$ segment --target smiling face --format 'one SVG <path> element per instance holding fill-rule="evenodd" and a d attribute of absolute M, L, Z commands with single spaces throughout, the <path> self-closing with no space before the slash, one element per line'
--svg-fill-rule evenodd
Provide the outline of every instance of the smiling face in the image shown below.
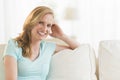
<path fill-rule="evenodd" d="M 31 32 L 31 40 L 41 40 L 46 38 L 49 34 L 53 23 L 54 19 L 52 14 L 47 14 L 44 16 L 43 17 L 33 28 Z"/>

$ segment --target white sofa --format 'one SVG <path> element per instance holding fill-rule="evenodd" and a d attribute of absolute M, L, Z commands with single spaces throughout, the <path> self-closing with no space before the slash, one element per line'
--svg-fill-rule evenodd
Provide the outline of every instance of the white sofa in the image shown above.
<path fill-rule="evenodd" d="M 110 40 L 106 41 L 101 41 L 99 45 L 99 53 L 98 58 L 97 60 L 95 56 L 94 49 L 88 44 L 80 44 L 82 45 L 74 50 L 64 50 L 55 55 L 53 55 L 51 63 L 50 70 L 48 75 L 47 80 L 120 80 L 120 47 L 120 41 L 114 40 Z M 0 80 L 4 80 L 4 72 L 3 61 L 0 62 Z M 0 45 L 0 60 L 1 60 L 2 54 L 5 47 L 5 45 Z M 96 63 L 96 61 L 97 62 L 97 66 Z M 97 61 L 98 60 L 98 63 Z"/>
<path fill-rule="evenodd" d="M 99 46 L 99 58 L 98 56 L 99 60 L 99 80 L 120 80 L 120 41 L 118 40 L 111 40 L 107 41 L 102 41 Z"/>
<path fill-rule="evenodd" d="M 0 80 L 5 80 L 4 77 L 4 70 L 2 57 L 5 46 L 5 44 L 0 44 Z"/>

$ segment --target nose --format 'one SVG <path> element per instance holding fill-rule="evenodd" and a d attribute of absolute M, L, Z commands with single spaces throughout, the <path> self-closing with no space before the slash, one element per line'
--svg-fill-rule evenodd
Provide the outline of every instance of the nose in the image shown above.
<path fill-rule="evenodd" d="M 47 25 L 46 26 L 45 24 L 43 28 L 44 32 L 48 31 L 48 29 Z"/>

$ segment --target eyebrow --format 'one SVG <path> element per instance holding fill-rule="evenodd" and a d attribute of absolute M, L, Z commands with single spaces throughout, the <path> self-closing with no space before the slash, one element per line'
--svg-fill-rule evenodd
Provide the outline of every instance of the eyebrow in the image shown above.
<path fill-rule="evenodd" d="M 45 21 L 39 21 L 39 24 L 41 22 L 42 23 L 46 23 Z M 52 25 L 52 23 L 48 23 L 46 24 L 48 25 Z"/>

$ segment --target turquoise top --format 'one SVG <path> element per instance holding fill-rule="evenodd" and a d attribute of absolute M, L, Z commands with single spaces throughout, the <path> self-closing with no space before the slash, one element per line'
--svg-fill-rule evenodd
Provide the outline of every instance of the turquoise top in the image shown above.
<path fill-rule="evenodd" d="M 56 45 L 54 43 L 43 41 L 41 41 L 40 46 L 40 52 L 39 57 L 35 60 L 33 61 L 28 58 L 22 56 L 22 48 L 18 47 L 18 45 L 16 41 L 12 39 L 10 40 L 9 41 L 4 53 L 4 56 L 7 55 L 14 57 L 17 61 L 18 77 L 17 77 L 18 79 L 16 80 L 46 80 L 47 75 L 49 71 L 49 67 L 52 55 L 54 53 Z"/>

